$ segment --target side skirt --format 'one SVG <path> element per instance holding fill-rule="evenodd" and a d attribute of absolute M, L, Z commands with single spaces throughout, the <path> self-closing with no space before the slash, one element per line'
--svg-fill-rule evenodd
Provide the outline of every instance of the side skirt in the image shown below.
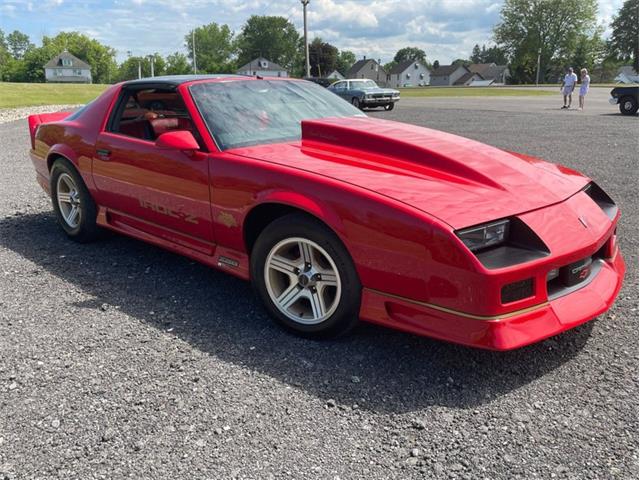
<path fill-rule="evenodd" d="M 224 271 L 245 280 L 250 280 L 249 258 L 247 254 L 218 245 L 205 245 L 201 240 L 194 240 L 193 247 L 188 246 L 153 235 L 132 225 L 132 223 L 141 221 L 123 213 L 110 210 L 100 206 L 98 212 L 96 223 L 100 226 L 133 238 L 137 239 L 190 258 L 213 268 Z"/>

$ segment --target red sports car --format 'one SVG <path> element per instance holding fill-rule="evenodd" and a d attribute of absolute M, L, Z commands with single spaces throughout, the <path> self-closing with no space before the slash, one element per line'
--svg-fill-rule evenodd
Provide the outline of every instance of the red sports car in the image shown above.
<path fill-rule="evenodd" d="M 119 83 L 77 112 L 29 116 L 33 159 L 39 183 L 50 195 L 59 224 L 71 239 L 81 242 L 93 240 L 106 228 L 164 247 L 253 282 L 268 311 L 279 324 L 299 334 L 320 338 L 345 333 L 360 319 L 414 333 L 477 347 L 508 350 L 552 336 L 596 317 L 611 306 L 621 287 L 625 266 L 616 243 L 616 227 L 620 212 L 612 200 L 595 182 L 570 169 L 438 131 L 368 117 L 348 103 L 319 86 L 305 81 L 228 75 L 160 77 Z"/>

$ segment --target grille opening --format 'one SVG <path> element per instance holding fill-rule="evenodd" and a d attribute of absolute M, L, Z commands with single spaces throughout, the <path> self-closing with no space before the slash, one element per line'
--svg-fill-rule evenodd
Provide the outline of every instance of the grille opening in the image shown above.
<path fill-rule="evenodd" d="M 501 301 L 503 304 L 510 303 L 534 296 L 534 281 L 532 277 L 528 279 L 511 283 L 503 286 L 501 292 Z"/>

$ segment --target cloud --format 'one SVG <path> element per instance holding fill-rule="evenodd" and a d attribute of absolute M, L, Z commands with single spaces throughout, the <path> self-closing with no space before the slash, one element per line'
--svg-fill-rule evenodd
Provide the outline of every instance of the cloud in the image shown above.
<path fill-rule="evenodd" d="M 117 49 L 119 61 L 125 58 L 128 50 L 139 56 L 157 51 L 165 55 L 184 48 L 184 36 L 194 27 L 210 22 L 225 23 L 238 33 L 249 15 L 280 15 L 291 20 L 302 33 L 302 6 L 298 0 L 72 0 L 0 0 L 0 28 L 6 32 L 18 29 L 30 35 L 33 41 L 39 41 L 43 33 L 54 35 L 60 31 L 79 30 Z M 501 0 L 310 0 L 308 11 L 310 37 L 319 36 L 342 49 L 348 49 L 359 55 L 390 60 L 398 49 L 410 45 L 425 49 L 430 60 L 438 59 L 442 63 L 468 56 L 474 44 L 490 43 L 492 26 L 500 19 Z M 612 18 L 624 0 L 599 0 L 599 22 L 607 28 Z M 42 15 L 35 16 L 28 10 L 35 4 Z"/>

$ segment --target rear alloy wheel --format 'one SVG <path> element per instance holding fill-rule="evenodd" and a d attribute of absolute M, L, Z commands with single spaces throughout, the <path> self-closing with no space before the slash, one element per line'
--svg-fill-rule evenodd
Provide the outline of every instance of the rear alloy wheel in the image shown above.
<path fill-rule="evenodd" d="M 69 161 L 61 158 L 55 161 L 51 170 L 51 194 L 53 206 L 59 224 L 69 238 L 82 243 L 92 241 L 100 235 L 101 230 L 96 224 L 97 208 L 81 177 Z"/>
<path fill-rule="evenodd" d="M 636 99 L 631 96 L 627 96 L 620 99 L 619 104 L 619 108 L 621 113 L 625 115 L 631 115 L 635 114 L 638 110 L 638 103 Z"/>
<path fill-rule="evenodd" d="M 304 215 L 294 214 L 276 220 L 261 233 L 257 240 L 251 256 L 252 276 L 256 289 L 272 317 L 282 326 L 298 334 L 309 337 L 331 337 L 345 333 L 357 323 L 360 304 L 361 287 L 353 264 L 345 248 L 335 234 L 320 223 Z"/>
<path fill-rule="evenodd" d="M 393 110 L 395 105 L 394 103 L 389 103 L 391 104 L 386 104 L 384 107 L 384 109 L 388 111 Z"/>
<path fill-rule="evenodd" d="M 352 102 L 351 102 L 353 106 L 359 109 L 361 109 L 361 103 L 359 99 L 355 97 L 353 99 L 352 97 Z"/>

